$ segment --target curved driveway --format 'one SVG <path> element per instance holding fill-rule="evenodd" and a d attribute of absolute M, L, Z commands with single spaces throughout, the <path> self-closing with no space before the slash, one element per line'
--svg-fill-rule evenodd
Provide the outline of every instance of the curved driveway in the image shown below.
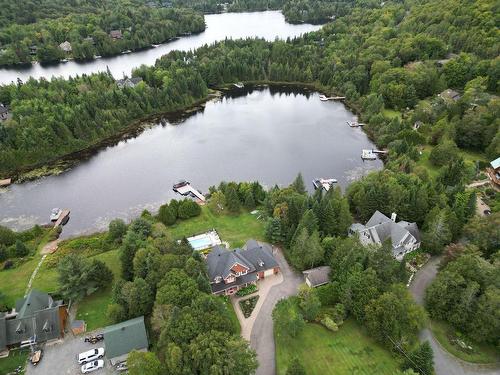
<path fill-rule="evenodd" d="M 280 299 L 297 294 L 299 286 L 303 281 L 302 275 L 291 269 L 283 255 L 281 250 L 275 248 L 275 257 L 279 264 L 283 277 L 283 282 L 272 287 L 268 294 L 266 299 L 261 308 L 252 329 L 250 341 L 251 347 L 256 350 L 259 363 L 259 367 L 255 375 L 273 375 L 276 373 L 275 354 L 275 347 L 273 331 L 272 311 L 275 305 Z"/>
<path fill-rule="evenodd" d="M 482 367 L 482 366 L 464 362 L 445 351 L 436 340 L 429 329 L 425 328 L 420 334 L 420 341 L 429 341 L 434 353 L 434 364 L 436 375 L 500 375 L 500 369 L 494 369 Z M 437 275 L 437 268 L 441 259 L 440 257 L 433 257 L 416 273 L 410 286 L 410 290 L 416 302 L 423 305 L 425 291 L 428 286 Z"/>

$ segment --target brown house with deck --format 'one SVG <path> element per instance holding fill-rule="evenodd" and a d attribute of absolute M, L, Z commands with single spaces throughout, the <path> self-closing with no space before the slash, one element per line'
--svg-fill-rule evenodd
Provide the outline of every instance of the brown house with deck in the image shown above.
<path fill-rule="evenodd" d="M 222 295 L 231 295 L 235 293 L 240 289 L 251 284 L 256 284 L 258 280 L 277 274 L 280 270 L 279 266 L 272 253 L 272 248 L 269 244 L 259 243 L 254 240 L 249 240 L 245 245 L 244 249 L 227 250 L 223 247 L 217 246 L 209 253 L 206 259 L 210 283 L 213 294 Z"/>

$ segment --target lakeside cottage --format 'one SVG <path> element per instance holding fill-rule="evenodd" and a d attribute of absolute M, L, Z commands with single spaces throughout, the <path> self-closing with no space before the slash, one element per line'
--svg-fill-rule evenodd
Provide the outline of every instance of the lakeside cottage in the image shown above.
<path fill-rule="evenodd" d="M 402 260 L 404 255 L 419 248 L 421 244 L 420 233 L 417 224 L 404 221 L 396 222 L 397 213 L 392 213 L 391 218 L 389 218 L 377 210 L 365 225 L 358 223 L 352 224 L 349 230 L 349 235 L 358 235 L 361 243 L 365 245 L 375 244 L 380 246 L 385 241 L 391 239 L 393 255 L 397 260 Z"/>
<path fill-rule="evenodd" d="M 72 52 L 72 47 L 70 43 L 71 42 L 65 41 L 59 45 L 59 48 L 66 53 L 68 53 Z"/>
<path fill-rule="evenodd" d="M 498 157 L 498 158 L 490 162 L 490 168 L 487 168 L 487 172 L 490 178 L 490 179 L 495 185 L 500 186 L 500 157 Z"/>
<path fill-rule="evenodd" d="M 457 91 L 449 89 L 445 90 L 441 93 L 437 95 L 447 102 L 453 102 L 458 101 L 461 97 L 461 96 Z"/>
<path fill-rule="evenodd" d="M 144 320 L 144 316 L 140 316 L 120 323 L 105 327 L 103 333 L 106 350 L 106 356 L 110 361 L 113 366 L 126 361 L 129 354 L 133 350 L 145 352 L 148 350 L 149 343 Z"/>
<path fill-rule="evenodd" d="M 220 295 L 231 295 L 235 293 L 240 289 L 251 284 L 256 284 L 258 280 L 277 274 L 280 270 L 279 266 L 272 253 L 272 248 L 269 244 L 259 243 L 254 240 L 248 240 L 243 249 L 226 250 L 224 247 L 217 246 L 209 253 L 206 259 L 210 284 L 213 294 Z"/>
<path fill-rule="evenodd" d="M 54 300 L 49 294 L 33 289 L 28 293 L 26 297 L 16 301 L 16 306 L 13 311 L 6 313 L 0 313 L 0 351 L 10 347 L 28 342 L 33 343 L 38 343 L 58 339 L 64 337 L 64 331 L 68 317 L 67 307 L 62 300 Z"/>
<path fill-rule="evenodd" d="M 7 107 L 0 103 L 0 121 L 7 120 L 8 116 L 8 111 Z"/>
<path fill-rule="evenodd" d="M 126 88 L 124 87 L 133 88 L 137 86 L 137 84 L 138 84 L 143 81 L 141 77 L 139 77 L 127 78 L 129 77 L 122 79 L 116 81 L 117 84 L 119 88 Z"/>
<path fill-rule="evenodd" d="M 327 284 L 330 279 L 331 266 L 321 266 L 315 268 L 303 271 L 304 278 L 305 282 L 309 287 L 313 288 L 321 286 Z"/>
<path fill-rule="evenodd" d="M 109 35 L 110 35 L 111 38 L 115 40 L 124 38 L 123 37 L 122 32 L 121 30 L 111 30 Z"/>

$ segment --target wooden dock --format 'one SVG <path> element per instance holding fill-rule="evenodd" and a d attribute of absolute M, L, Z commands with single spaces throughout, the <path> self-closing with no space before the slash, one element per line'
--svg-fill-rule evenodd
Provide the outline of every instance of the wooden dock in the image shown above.
<path fill-rule="evenodd" d="M 191 196 L 198 199 L 202 202 L 205 202 L 206 200 L 205 196 L 195 189 L 188 183 L 186 184 L 178 187 L 173 190 L 184 196 Z"/>
<path fill-rule="evenodd" d="M 324 95 L 320 95 L 319 98 L 321 101 L 338 100 L 344 100 L 345 98 L 345 96 L 336 96 L 328 97 Z"/>
<path fill-rule="evenodd" d="M 54 224 L 54 228 L 57 228 L 58 226 L 65 225 L 69 219 L 70 211 L 69 209 L 63 209 L 62 212 L 59 217 L 55 222 Z"/>

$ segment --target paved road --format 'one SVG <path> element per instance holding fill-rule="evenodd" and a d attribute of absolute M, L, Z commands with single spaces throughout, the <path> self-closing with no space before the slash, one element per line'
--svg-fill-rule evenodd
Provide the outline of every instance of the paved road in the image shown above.
<path fill-rule="evenodd" d="M 420 341 L 429 341 L 434 353 L 434 364 L 436 375 L 500 375 L 500 369 L 492 369 L 484 368 L 479 365 L 466 363 L 447 353 L 439 344 L 433 336 L 429 329 L 425 328 L 420 335 Z M 423 304 L 425 291 L 428 286 L 436 276 L 438 266 L 440 261 L 440 257 L 434 257 L 423 267 L 417 272 L 410 286 L 410 291 L 418 304 Z"/>
<path fill-rule="evenodd" d="M 250 340 L 252 348 L 256 350 L 259 363 L 259 367 L 255 375 L 274 375 L 276 371 L 275 358 L 275 347 L 273 331 L 272 311 L 275 305 L 280 299 L 297 294 L 298 287 L 303 281 L 302 276 L 291 269 L 280 250 L 277 250 L 275 256 L 280 266 L 284 279 L 281 284 L 273 286 L 269 292 L 267 297 L 260 310 L 252 330 Z"/>

